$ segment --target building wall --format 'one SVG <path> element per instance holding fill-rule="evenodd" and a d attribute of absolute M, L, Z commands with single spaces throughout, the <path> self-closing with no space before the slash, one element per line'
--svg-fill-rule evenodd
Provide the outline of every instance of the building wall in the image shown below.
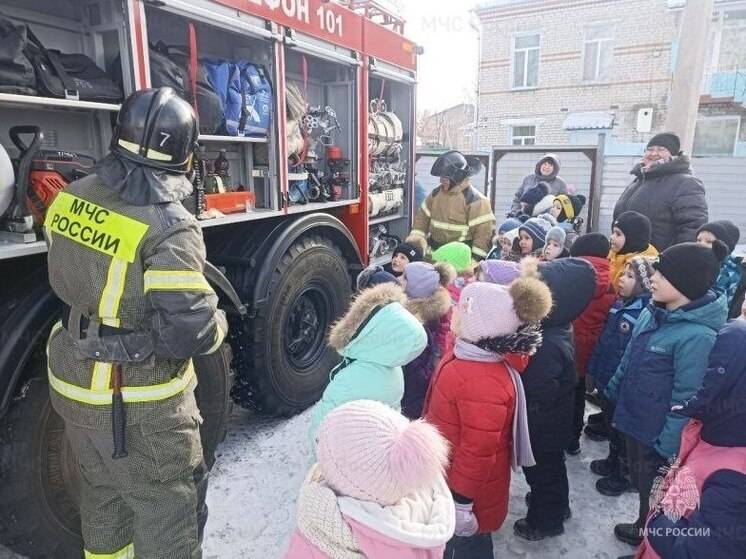
<path fill-rule="evenodd" d="M 424 147 L 443 147 L 465 151 L 470 151 L 474 148 L 473 143 L 473 132 L 474 106 L 470 104 L 460 104 L 424 118 L 418 125 L 418 137 Z"/>
<path fill-rule="evenodd" d="M 615 125 L 608 135 L 611 142 L 645 142 L 652 135 L 636 132 L 637 113 L 640 108 L 652 107 L 654 111 L 653 131 L 664 124 L 671 63 L 671 46 L 676 34 L 678 13 L 668 10 L 663 0 L 527 0 L 519 3 L 478 10 L 482 26 L 479 89 L 478 145 L 482 148 L 509 143 L 510 126 L 523 123 L 536 125 L 536 144 L 565 144 L 571 142 L 571 132 L 563 129 L 562 124 L 569 112 L 611 111 L 616 114 Z M 592 23 L 611 23 L 615 29 L 610 80 L 605 84 L 583 82 L 583 58 L 585 27 Z M 512 90 L 512 47 L 514 34 L 534 31 L 542 33 L 538 87 L 528 90 Z"/>

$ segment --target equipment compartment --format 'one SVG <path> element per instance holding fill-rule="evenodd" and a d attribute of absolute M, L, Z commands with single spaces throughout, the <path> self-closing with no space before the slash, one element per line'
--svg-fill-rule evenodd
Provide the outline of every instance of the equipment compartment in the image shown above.
<path fill-rule="evenodd" d="M 413 178 L 409 173 L 412 161 L 412 126 L 414 111 L 413 87 L 409 84 L 374 75 L 369 79 L 368 153 L 369 159 L 368 190 L 368 209 L 370 222 L 369 243 L 369 255 L 372 262 L 383 262 L 389 260 L 396 245 L 408 235 L 410 226 L 408 217 L 416 210 L 410 197 Z"/>
<path fill-rule="evenodd" d="M 265 38 L 226 29 L 217 24 L 190 19 L 189 14 L 175 13 L 157 8 L 146 8 L 151 86 L 171 85 L 168 80 L 173 76 L 157 74 L 162 69 L 176 69 L 183 80 L 183 96 L 193 104 L 191 68 L 194 55 L 191 51 L 195 45 L 198 63 L 196 75 L 197 109 L 201 120 L 198 157 L 206 163 L 204 185 L 206 194 L 226 193 L 225 199 L 239 199 L 230 193 L 249 192 L 250 204 L 246 211 L 270 211 L 279 209 L 278 185 L 276 157 L 276 123 L 273 43 Z M 260 95 L 252 96 L 251 81 L 242 78 L 244 70 L 251 65 L 264 87 Z"/>
<path fill-rule="evenodd" d="M 290 205 L 302 205 L 310 203 L 333 202 L 358 199 L 356 153 L 357 123 L 357 66 L 329 61 L 295 49 L 286 48 L 286 95 L 288 174 L 289 181 L 287 197 Z"/>

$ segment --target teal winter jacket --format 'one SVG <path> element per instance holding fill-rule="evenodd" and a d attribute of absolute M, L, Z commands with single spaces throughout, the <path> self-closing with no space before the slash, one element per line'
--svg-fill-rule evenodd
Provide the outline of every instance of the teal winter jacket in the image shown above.
<path fill-rule="evenodd" d="M 379 401 L 399 411 L 404 391 L 404 379 L 402 367 L 420 355 L 427 345 L 427 334 L 420 322 L 405 309 L 406 297 L 402 289 L 395 284 L 382 284 L 362 291 L 354 301 L 346 315 L 332 327 L 328 342 L 343 358 L 342 362 L 330 372 L 330 382 L 313 411 L 310 432 L 313 445 L 319 425 L 328 413 L 337 407 L 349 402 L 362 399 Z"/>
<path fill-rule="evenodd" d="M 726 297 L 710 291 L 706 296 L 674 311 L 669 311 L 653 303 L 641 313 L 616 373 L 608 383 L 605 393 L 616 405 L 614 425 L 618 430 L 653 448 L 664 458 L 671 459 L 678 453 L 681 433 L 688 419 L 670 408 L 682 405 L 698 391 L 707 368 L 708 358 L 718 331 L 725 323 L 727 316 Z"/>

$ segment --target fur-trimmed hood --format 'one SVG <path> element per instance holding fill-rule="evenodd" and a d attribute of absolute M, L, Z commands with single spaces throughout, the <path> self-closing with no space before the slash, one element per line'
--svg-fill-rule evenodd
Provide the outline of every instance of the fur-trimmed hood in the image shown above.
<path fill-rule="evenodd" d="M 450 294 L 447 289 L 443 287 L 439 287 L 430 297 L 414 299 L 408 299 L 406 306 L 407 310 L 419 319 L 423 324 L 438 321 L 447 314 L 452 305 Z"/>
<path fill-rule="evenodd" d="M 390 367 L 402 366 L 416 357 L 423 350 L 427 343 L 427 335 L 419 320 L 406 310 L 407 299 L 401 287 L 391 284 L 382 284 L 362 291 L 357 297 L 344 317 L 332 327 L 329 337 L 329 344 L 341 355 L 347 359 L 367 361 Z"/>

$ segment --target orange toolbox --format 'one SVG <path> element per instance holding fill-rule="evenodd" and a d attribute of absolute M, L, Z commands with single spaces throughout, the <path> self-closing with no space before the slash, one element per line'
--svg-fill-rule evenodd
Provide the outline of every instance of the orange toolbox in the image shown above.
<path fill-rule="evenodd" d="M 205 194 L 205 205 L 207 210 L 215 209 L 225 214 L 241 212 L 245 212 L 247 202 L 249 202 L 252 209 L 255 207 L 255 194 L 252 192 L 241 191 L 235 192 L 209 194 Z"/>

